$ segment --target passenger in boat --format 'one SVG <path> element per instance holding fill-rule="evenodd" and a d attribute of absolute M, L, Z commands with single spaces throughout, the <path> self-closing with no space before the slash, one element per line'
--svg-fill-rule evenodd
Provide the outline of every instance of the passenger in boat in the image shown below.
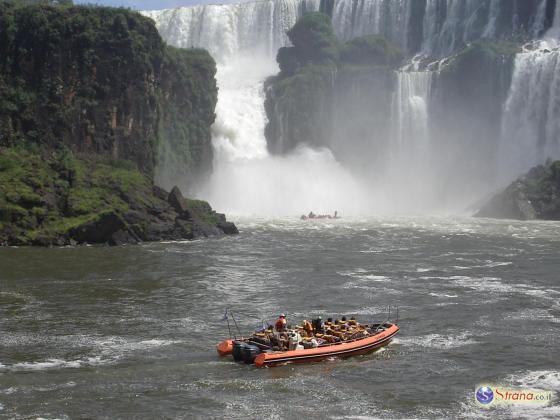
<path fill-rule="evenodd" d="M 309 338 L 310 337 L 313 335 L 313 327 L 311 323 L 309 321 L 305 320 L 303 322 L 303 329 Z"/>
<path fill-rule="evenodd" d="M 324 325 L 321 317 L 319 317 L 313 321 L 313 331 L 316 333 L 323 333 L 324 329 Z"/>
<path fill-rule="evenodd" d="M 287 322 L 286 320 L 286 316 L 285 314 L 281 314 L 277 320 L 275 324 L 275 327 L 276 331 L 281 332 L 285 331 Z"/>
<path fill-rule="evenodd" d="M 322 337 L 322 339 L 329 343 L 333 343 L 337 340 L 335 340 L 335 336 L 333 335 L 333 331 L 329 329 L 327 329 L 325 334 Z"/>

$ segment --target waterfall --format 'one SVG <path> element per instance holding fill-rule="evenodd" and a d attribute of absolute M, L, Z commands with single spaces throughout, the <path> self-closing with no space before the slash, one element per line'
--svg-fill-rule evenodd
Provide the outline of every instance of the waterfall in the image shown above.
<path fill-rule="evenodd" d="M 320 0 L 268 0 L 235 4 L 217 5 L 202 5 L 157 11 L 143 12 L 148 16 L 155 20 L 158 29 L 164 39 L 172 45 L 184 48 L 195 47 L 208 49 L 218 62 L 223 62 L 229 58 L 244 54 L 274 57 L 279 47 L 289 44 L 286 33 L 304 12 L 318 10 Z"/>
<path fill-rule="evenodd" d="M 560 159 L 560 7 L 557 6 L 553 26 L 545 35 L 543 40 L 526 46 L 524 51 L 516 55 L 514 72 L 509 94 L 504 109 L 502 124 L 501 149 L 501 159 L 500 166 L 502 182 L 507 183 L 533 166 L 544 163 L 548 159 Z"/>
<path fill-rule="evenodd" d="M 403 150 L 414 151 L 424 150 L 428 147 L 427 142 L 429 141 L 428 124 L 428 109 L 433 75 L 433 71 L 413 71 L 405 69 L 397 72 L 397 88 L 395 95 L 393 109 L 394 107 L 395 137 L 397 154 L 401 155 Z M 413 144 L 408 143 L 414 139 Z"/>
<path fill-rule="evenodd" d="M 431 143 L 429 111 L 432 87 L 432 82 L 436 73 L 432 71 L 420 71 L 413 65 L 404 68 L 397 72 L 396 90 L 393 96 L 392 113 L 393 132 L 389 149 L 390 156 L 388 158 L 389 163 L 388 178 L 385 182 L 392 190 L 402 192 L 405 196 L 401 198 L 404 204 L 413 200 L 418 209 L 428 206 L 433 198 L 432 194 L 429 190 L 433 185 L 433 178 L 435 174 L 431 162 L 434 147 Z"/>
<path fill-rule="evenodd" d="M 411 54 L 420 52 L 438 57 L 450 54 L 473 40 L 484 38 L 492 38 L 515 33 L 521 31 L 537 35 L 545 29 L 547 0 L 537 0 L 525 5 L 509 0 L 334 0 L 332 11 L 332 19 L 335 32 L 339 38 L 345 40 L 368 34 L 380 34 L 398 44 Z M 529 13 L 521 19 L 521 7 L 529 8 Z"/>
<path fill-rule="evenodd" d="M 372 160 L 381 176 L 370 176 L 367 189 L 334 159 L 330 151 L 301 148 L 290 156 L 271 157 L 266 148 L 263 80 L 279 71 L 274 59 L 278 48 L 289 44 L 286 33 L 305 11 L 326 10 L 331 14 L 335 34 L 342 40 L 369 34 L 380 34 L 398 44 L 411 56 L 415 54 L 437 58 L 445 57 L 479 38 L 500 38 L 520 34 L 531 36 L 541 35 L 550 26 L 551 0 L 518 1 L 508 0 L 262 0 L 237 4 L 195 6 L 144 13 L 154 19 L 163 38 L 170 44 L 181 47 L 201 47 L 209 50 L 217 62 L 219 95 L 213 134 L 215 156 L 214 174 L 198 195 L 233 213 L 295 214 L 309 211 L 332 212 L 343 201 L 352 210 L 376 211 L 369 197 L 380 198 L 384 194 L 393 206 L 397 195 L 403 199 L 397 206 L 427 206 L 438 202 L 434 180 L 445 184 L 448 201 L 454 201 L 462 178 L 475 178 L 469 199 L 480 190 L 479 185 L 486 174 L 478 175 L 479 167 L 469 164 L 480 157 L 480 166 L 491 166 L 493 161 L 476 147 L 461 143 L 462 136 L 454 136 L 452 129 L 433 135 L 432 120 L 438 115 L 430 115 L 437 71 L 422 71 L 416 66 L 401 69 L 395 74 L 393 100 L 386 105 L 391 110 L 392 132 L 379 134 L 379 127 L 371 127 L 372 137 L 379 143 Z M 546 35 L 550 39 L 517 56 L 512 83 L 502 119 L 501 153 L 504 179 L 546 158 L 560 155 L 558 141 L 560 90 L 558 73 L 559 51 L 555 39 L 560 37 L 560 16 Z M 463 166 L 456 164 L 465 150 L 472 154 Z M 348 137 L 336 139 L 337 147 L 344 148 Z M 385 191 L 373 191 L 380 183 Z M 363 136 L 365 144 L 371 137 Z M 454 171 L 453 178 L 445 174 Z"/>
<path fill-rule="evenodd" d="M 332 13 L 332 20 L 335 33 L 339 39 L 346 40 L 360 36 L 370 34 L 380 34 L 404 47 L 407 45 L 406 35 L 410 9 L 409 4 L 409 0 L 396 0 L 389 2 L 385 0 L 358 0 L 354 1 L 342 0 L 335 0 Z"/>
<path fill-rule="evenodd" d="M 279 71 L 275 59 L 277 49 L 289 43 L 286 33 L 304 12 L 319 10 L 319 0 L 269 0 L 236 4 L 187 7 L 144 13 L 154 19 L 161 35 L 168 43 L 180 47 L 200 47 L 208 49 L 217 62 L 217 78 L 219 93 L 215 123 L 213 127 L 214 171 L 207 183 L 196 194 L 231 214 L 291 215 L 310 212 L 331 213 L 337 210 L 347 213 L 370 207 L 365 204 L 368 199 L 361 186 L 334 158 L 329 150 L 314 150 L 303 147 L 290 156 L 274 157 L 268 154 L 264 134 L 265 120 L 263 80 Z M 344 202 L 346 207 L 338 207 Z"/>

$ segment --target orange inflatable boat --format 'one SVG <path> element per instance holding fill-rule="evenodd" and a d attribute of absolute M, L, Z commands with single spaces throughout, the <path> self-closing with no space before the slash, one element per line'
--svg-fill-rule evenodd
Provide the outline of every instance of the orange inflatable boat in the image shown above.
<path fill-rule="evenodd" d="M 356 322 L 353 327 L 345 328 L 327 327 L 330 334 L 314 333 L 302 338 L 299 327 L 280 333 L 271 331 L 263 331 L 254 334 L 250 337 L 233 340 L 226 340 L 218 344 L 217 351 L 220 356 L 233 355 L 234 361 L 254 364 L 258 367 L 272 366 L 289 363 L 304 363 L 320 361 L 329 358 L 343 358 L 370 353 L 388 344 L 399 331 L 399 327 L 393 323 L 362 325 Z"/>

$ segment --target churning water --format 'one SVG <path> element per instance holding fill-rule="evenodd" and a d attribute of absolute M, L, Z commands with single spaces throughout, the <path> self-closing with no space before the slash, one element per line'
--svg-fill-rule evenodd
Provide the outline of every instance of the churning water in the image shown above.
<path fill-rule="evenodd" d="M 431 218 L 374 218 L 305 223 L 294 219 L 264 220 L 239 220 L 241 235 L 217 240 L 149 244 L 117 248 L 87 247 L 52 249 L 0 248 L 0 418 L 303 418 L 465 418 L 486 415 L 474 403 L 474 387 L 482 382 L 560 390 L 558 351 L 560 343 L 560 223 L 491 222 L 483 220 Z M 292 320 L 319 315 L 355 315 L 364 321 L 385 319 L 388 304 L 399 306 L 401 333 L 389 347 L 372 355 L 308 365 L 259 369 L 218 358 L 213 346 L 227 335 L 227 327 L 221 319 L 226 308 L 269 320 L 283 310 Z M 492 418 L 554 418 L 560 416 L 559 404 L 540 410 L 509 407 L 492 413 Z M 238 315 L 242 331 L 257 327 L 256 320 Z"/>

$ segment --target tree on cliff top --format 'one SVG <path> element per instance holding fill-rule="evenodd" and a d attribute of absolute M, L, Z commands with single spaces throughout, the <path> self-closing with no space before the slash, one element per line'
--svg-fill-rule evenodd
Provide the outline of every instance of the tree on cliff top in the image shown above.
<path fill-rule="evenodd" d="M 332 25 L 329 17 L 322 13 L 316 12 L 306 14 L 296 22 L 296 23 L 287 33 L 290 40 L 298 52 L 298 56 L 305 61 L 322 61 L 330 59 L 336 59 L 337 55 L 337 47 L 338 43 L 333 31 Z"/>
<path fill-rule="evenodd" d="M 340 57 L 343 62 L 355 64 L 383 66 L 398 66 L 403 58 L 403 53 L 399 48 L 380 35 L 367 35 L 362 37 L 352 39 L 343 45 L 340 52 Z"/>
<path fill-rule="evenodd" d="M 287 33 L 293 47 L 284 47 L 279 49 L 277 59 L 283 76 L 291 76 L 300 68 L 307 65 L 342 64 L 365 66 L 382 66 L 397 67 L 402 60 L 403 54 L 399 48 L 380 35 L 370 35 L 353 39 L 343 44 L 339 43 L 334 33 L 329 16 L 319 12 L 313 12 L 303 15 Z"/>
<path fill-rule="evenodd" d="M 280 66 L 281 71 L 288 74 L 292 74 L 298 67 L 308 64 L 322 64 L 330 62 L 335 62 L 338 58 L 338 43 L 333 31 L 330 19 L 327 15 L 319 12 L 313 12 L 303 15 L 287 33 L 293 47 L 283 47 L 278 51 L 277 60 Z"/>

